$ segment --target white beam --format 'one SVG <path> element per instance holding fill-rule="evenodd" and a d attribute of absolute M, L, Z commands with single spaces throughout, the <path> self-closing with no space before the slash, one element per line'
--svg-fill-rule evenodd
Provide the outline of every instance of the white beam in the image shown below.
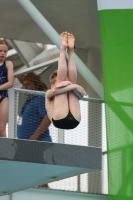
<path fill-rule="evenodd" d="M 14 76 L 17 77 L 27 73 L 32 72 L 36 70 L 38 70 L 52 65 L 58 62 L 58 58 L 56 58 L 49 61 L 45 62 L 44 62 L 40 64 L 33 66 L 32 67 L 21 70 L 14 73 Z"/>
<path fill-rule="evenodd" d="M 109 10 L 113 9 L 111 10 L 116 9 L 133 9 L 133 1 L 131 0 L 97 0 L 98 8 L 98 10 Z"/>
<path fill-rule="evenodd" d="M 27 200 L 31 199 L 34 200 L 42 200 L 46 199 L 51 200 L 68 200 L 69 197 L 69 200 L 108 200 L 108 196 L 106 195 L 99 195 L 93 194 L 81 193 L 75 192 L 61 191 L 49 189 L 26 189 L 28 190 L 19 191 L 21 192 L 16 192 L 12 194 L 12 200 Z M 4 196 L 0 197 L 0 200 L 9 200 L 9 195 Z"/>
<path fill-rule="evenodd" d="M 22 53 L 14 41 L 10 39 L 10 41 L 8 38 L 7 40 L 11 45 L 17 52 L 20 58 L 24 65 L 27 65 L 25 66 L 30 67 L 29 63 L 27 61 Z"/>

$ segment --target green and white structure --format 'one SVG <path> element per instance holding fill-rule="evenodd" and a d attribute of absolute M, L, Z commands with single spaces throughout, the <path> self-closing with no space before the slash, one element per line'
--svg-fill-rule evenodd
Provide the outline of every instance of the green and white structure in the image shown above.
<path fill-rule="evenodd" d="M 132 175 L 133 177 L 132 160 L 133 131 L 132 127 L 133 113 L 133 93 L 132 95 L 133 81 L 132 77 L 133 69 L 133 58 L 132 54 L 133 48 L 133 27 L 132 23 L 133 13 L 133 1 L 129 0 L 126 1 L 122 0 L 98 0 L 98 11 L 100 27 L 101 44 L 102 56 L 102 60 L 104 83 L 104 93 L 106 109 L 107 146 L 108 164 L 108 186 L 109 200 L 115 199 L 116 200 L 124 200 L 133 198 L 133 194 L 132 190 L 133 186 Z"/>

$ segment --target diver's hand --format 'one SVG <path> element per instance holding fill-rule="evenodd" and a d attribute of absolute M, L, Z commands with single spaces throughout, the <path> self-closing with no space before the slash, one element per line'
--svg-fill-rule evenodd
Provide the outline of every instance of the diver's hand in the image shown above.
<path fill-rule="evenodd" d="M 77 84 L 76 89 L 82 96 L 87 96 L 88 95 L 83 87 L 82 87 L 78 85 Z"/>

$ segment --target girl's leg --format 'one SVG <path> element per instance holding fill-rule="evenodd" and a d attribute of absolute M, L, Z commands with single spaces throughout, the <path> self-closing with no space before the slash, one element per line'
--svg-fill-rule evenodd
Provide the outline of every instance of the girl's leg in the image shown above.
<path fill-rule="evenodd" d="M 76 84 L 77 78 L 77 72 L 75 63 L 74 58 L 74 45 L 75 39 L 73 35 L 69 33 L 68 34 L 68 54 L 69 58 L 68 63 L 68 80 L 74 84 L 75 82 Z"/>
<path fill-rule="evenodd" d="M 76 83 L 77 77 L 77 72 L 75 63 L 74 58 L 74 45 L 75 39 L 73 35 L 69 33 L 68 34 L 68 53 L 69 57 L 68 66 L 68 80 L 74 84 Z M 80 121 L 81 120 L 80 107 L 79 101 L 77 97 L 74 93 L 73 91 L 72 91 L 68 93 L 69 103 L 69 109 L 71 113 L 77 121 Z"/>
<path fill-rule="evenodd" d="M 60 36 L 61 45 L 60 50 L 60 55 L 58 64 L 57 77 L 57 82 L 65 81 L 67 76 L 67 67 L 65 55 L 66 49 L 68 45 L 67 42 L 67 32 L 63 32 Z M 58 120 L 66 117 L 69 111 L 68 100 L 68 98 L 67 93 L 62 93 L 64 94 L 56 95 L 55 94 L 54 105 L 54 109 L 53 118 L 54 120 Z"/>
<path fill-rule="evenodd" d="M 0 106 L 0 137 L 7 137 L 6 134 L 6 124 L 8 120 L 8 98 L 5 98 L 1 101 Z"/>
<path fill-rule="evenodd" d="M 61 47 L 60 48 L 60 54 L 58 64 L 57 79 L 58 82 L 63 81 L 65 81 L 67 76 L 67 67 L 65 55 L 66 49 L 68 45 L 67 42 L 67 32 L 63 32 L 60 36 Z"/>

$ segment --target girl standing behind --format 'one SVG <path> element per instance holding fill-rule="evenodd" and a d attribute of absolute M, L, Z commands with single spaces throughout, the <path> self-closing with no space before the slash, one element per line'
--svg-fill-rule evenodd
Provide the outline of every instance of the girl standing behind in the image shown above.
<path fill-rule="evenodd" d="M 14 78 L 13 65 L 11 61 L 5 61 L 8 50 L 8 47 L 5 41 L 4 40 L 0 40 L 0 137 L 6 137 L 6 124 L 8 120 L 8 93 L 7 89 L 11 88 L 12 87 L 14 82 Z"/>

